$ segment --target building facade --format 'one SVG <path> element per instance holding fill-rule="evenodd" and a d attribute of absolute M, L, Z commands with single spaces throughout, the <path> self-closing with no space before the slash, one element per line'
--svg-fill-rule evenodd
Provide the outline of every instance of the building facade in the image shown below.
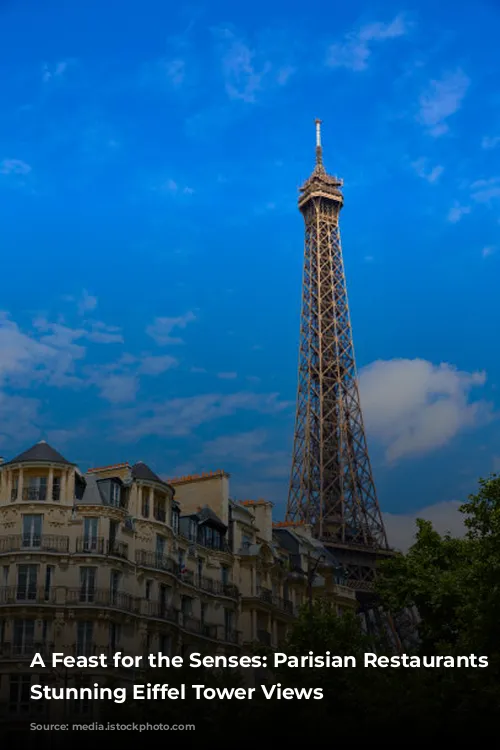
<path fill-rule="evenodd" d="M 31 712 L 30 687 L 33 682 L 66 680 L 68 676 L 51 669 L 38 673 L 29 667 L 35 653 L 50 654 L 55 651 L 78 655 L 120 652 L 132 655 L 155 653 L 188 655 L 191 651 L 234 654 L 257 643 L 275 649 L 283 640 L 301 605 L 319 594 L 329 598 L 338 608 L 355 607 L 355 592 L 343 585 L 341 571 L 332 556 L 313 539 L 305 525 L 272 522 L 272 504 L 263 500 L 236 503 L 230 499 L 229 475 L 222 471 L 164 481 L 144 463 L 114 465 L 91 469 L 85 473 L 43 441 L 0 466 L 0 701 L 10 714 Z"/>

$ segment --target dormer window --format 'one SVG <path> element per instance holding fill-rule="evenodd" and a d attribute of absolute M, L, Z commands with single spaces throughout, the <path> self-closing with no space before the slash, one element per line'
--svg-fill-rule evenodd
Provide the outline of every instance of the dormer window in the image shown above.
<path fill-rule="evenodd" d="M 197 522 L 193 519 L 191 519 L 189 525 L 189 537 L 191 541 L 197 541 Z"/>
<path fill-rule="evenodd" d="M 120 485 L 116 482 L 112 482 L 111 487 L 111 504 L 116 507 L 120 507 L 121 489 Z"/>
<path fill-rule="evenodd" d="M 171 516 L 171 526 L 174 534 L 178 534 L 179 530 L 179 509 L 174 506 L 172 507 Z"/>

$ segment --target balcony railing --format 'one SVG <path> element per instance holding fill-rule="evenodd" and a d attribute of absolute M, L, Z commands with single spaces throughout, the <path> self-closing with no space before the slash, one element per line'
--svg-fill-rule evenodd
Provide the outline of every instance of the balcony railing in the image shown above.
<path fill-rule="evenodd" d="M 175 624 L 178 624 L 179 620 L 179 611 L 170 606 L 168 603 L 156 600 L 143 600 L 141 609 L 144 616 L 149 617 L 166 620 Z"/>
<path fill-rule="evenodd" d="M 210 624 L 208 623 L 202 622 L 200 628 L 200 634 L 205 637 L 215 640 L 219 639 L 218 638 L 218 626 L 214 624 Z"/>
<path fill-rule="evenodd" d="M 33 604 L 52 604 L 54 601 L 54 593 L 53 589 L 43 587 L 33 586 L 29 585 L 20 585 L 0 588 L 0 605 L 22 604 L 26 603 Z"/>
<path fill-rule="evenodd" d="M 0 538 L 0 554 L 2 553 L 33 550 L 38 551 L 60 553 L 69 553 L 69 537 L 65 536 L 45 535 L 38 536 L 36 535 L 25 534 L 23 535 L 11 535 Z"/>
<path fill-rule="evenodd" d="M 111 556 L 119 557 L 124 559 L 128 559 L 128 544 L 114 540 L 108 540 L 107 545 L 107 554 Z"/>
<path fill-rule="evenodd" d="M 105 554 L 106 544 L 106 540 L 101 537 L 81 537 L 76 540 L 76 553 L 95 554 Z"/>
<path fill-rule="evenodd" d="M 33 657 L 34 654 L 39 653 L 43 655 L 51 654 L 54 649 L 54 644 L 45 642 L 44 643 L 31 640 L 23 640 L 25 641 L 4 642 L 0 644 L 0 659 L 4 659 L 26 657 Z"/>
<path fill-rule="evenodd" d="M 232 629 L 226 629 L 228 628 L 224 629 L 224 640 L 229 643 L 238 644 L 240 640 L 240 632 Z"/>
<path fill-rule="evenodd" d="M 107 540 L 102 537 L 83 537 L 76 540 L 76 553 L 88 554 L 107 555 L 128 559 L 128 544 L 115 540 Z"/>
<path fill-rule="evenodd" d="M 237 599 L 239 595 L 238 589 L 234 584 L 226 583 L 205 577 L 199 577 L 197 583 L 199 588 L 212 594 L 223 595 L 228 597 Z"/>
<path fill-rule="evenodd" d="M 292 600 L 284 599 L 276 595 L 269 589 L 260 586 L 257 590 L 257 597 L 263 602 L 279 609 L 292 615 L 294 614 L 294 607 L 291 601 Z"/>
<path fill-rule="evenodd" d="M 82 586 L 78 588 L 67 589 L 66 594 L 66 604 L 69 606 L 76 606 L 105 607 L 114 608 L 133 613 L 138 613 L 139 609 L 139 604 L 137 598 L 125 592 L 108 589 L 100 589 Z"/>
<path fill-rule="evenodd" d="M 177 576 L 179 573 L 179 566 L 177 562 L 170 557 L 166 555 L 154 552 L 150 552 L 145 550 L 138 550 L 136 553 L 136 564 L 141 566 L 153 568 L 171 573 Z"/>
<path fill-rule="evenodd" d="M 257 596 L 260 600 L 264 602 L 272 605 L 273 601 L 273 594 L 271 590 L 263 587 L 257 587 Z"/>

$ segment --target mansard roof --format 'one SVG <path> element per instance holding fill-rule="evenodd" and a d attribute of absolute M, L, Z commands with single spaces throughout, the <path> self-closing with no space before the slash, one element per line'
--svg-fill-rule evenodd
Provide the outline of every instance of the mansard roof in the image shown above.
<path fill-rule="evenodd" d="M 132 476 L 136 479 L 155 482 L 169 487 L 168 483 L 163 480 L 156 474 L 143 462 L 138 462 L 133 465 L 131 470 Z"/>
<path fill-rule="evenodd" d="M 69 466 L 74 465 L 66 459 L 46 442 L 42 440 L 20 454 L 7 463 L 13 464 L 22 463 L 41 462 L 65 464 Z"/>

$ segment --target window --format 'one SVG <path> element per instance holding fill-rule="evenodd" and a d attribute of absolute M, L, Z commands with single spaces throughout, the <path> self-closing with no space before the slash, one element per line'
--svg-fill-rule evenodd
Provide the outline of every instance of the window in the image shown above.
<path fill-rule="evenodd" d="M 13 650 L 15 655 L 22 655 L 29 654 L 33 649 L 34 640 L 35 620 L 14 620 L 13 627 Z"/>
<path fill-rule="evenodd" d="M 147 580 L 145 583 L 145 599 L 149 601 L 151 597 L 153 582 L 152 580 Z"/>
<path fill-rule="evenodd" d="M 3 566 L 3 586 L 6 587 L 8 586 L 9 572 L 9 566 L 7 565 L 8 566 Z"/>
<path fill-rule="evenodd" d="M 142 501 L 141 512 L 143 517 L 148 518 L 149 516 L 149 501 L 148 494 L 146 494 L 145 489 L 144 487 L 143 490 Z"/>
<path fill-rule="evenodd" d="M 50 598 L 51 588 L 53 577 L 54 570 L 54 566 L 48 565 L 46 567 L 45 579 L 44 596 L 45 601 L 48 601 Z"/>
<path fill-rule="evenodd" d="M 229 569 L 225 566 L 221 566 L 221 580 L 223 585 L 227 585 L 229 582 Z"/>
<path fill-rule="evenodd" d="M 19 565 L 18 568 L 17 587 L 16 596 L 18 601 L 27 600 L 36 600 L 37 577 L 38 567 L 37 565 Z"/>
<path fill-rule="evenodd" d="M 170 588 L 164 584 L 160 584 L 160 592 L 159 590 L 160 597 L 159 601 L 160 611 L 160 616 L 165 616 L 167 610 L 169 605 L 170 595 Z"/>
<path fill-rule="evenodd" d="M 121 489 L 120 485 L 116 482 L 111 482 L 111 504 L 116 507 L 120 506 L 121 493 Z"/>
<path fill-rule="evenodd" d="M 161 654 L 169 656 L 171 655 L 172 640 L 170 635 L 161 634 L 159 641 L 159 649 Z"/>
<path fill-rule="evenodd" d="M 189 524 L 189 539 L 194 542 L 198 541 L 197 540 L 197 523 L 194 519 L 190 519 Z"/>
<path fill-rule="evenodd" d="M 22 520 L 23 533 L 22 534 L 22 547 L 40 548 L 41 542 L 43 515 L 23 515 Z"/>
<path fill-rule="evenodd" d="M 191 616 L 192 612 L 192 600 L 190 597 L 182 596 L 181 599 L 181 610 L 184 616 Z"/>
<path fill-rule="evenodd" d="M 109 637 L 110 647 L 113 652 L 118 650 L 121 636 L 121 629 L 119 624 L 111 622 L 109 626 Z"/>
<path fill-rule="evenodd" d="M 200 616 L 201 624 L 203 625 L 205 624 L 206 610 L 206 605 L 205 603 L 201 603 Z"/>
<path fill-rule="evenodd" d="M 116 521 L 110 520 L 109 525 L 109 536 L 108 553 L 113 554 L 118 554 L 120 551 L 119 545 L 116 542 L 116 538 L 119 526 L 119 523 Z"/>
<path fill-rule="evenodd" d="M 93 648 L 92 644 L 93 642 L 93 621 L 78 621 L 77 626 L 77 654 L 88 656 L 92 654 Z"/>
<path fill-rule="evenodd" d="M 204 562 L 202 558 L 198 558 L 197 563 L 197 569 L 198 579 L 201 580 L 203 576 L 203 566 Z"/>
<path fill-rule="evenodd" d="M 118 593 L 120 582 L 121 575 L 119 571 L 112 570 L 110 574 L 110 585 L 111 603 L 116 605 L 118 598 Z"/>
<path fill-rule="evenodd" d="M 212 547 L 213 545 L 213 538 L 214 532 L 212 528 L 207 526 L 204 528 L 203 539 L 203 544 L 208 547 Z"/>
<path fill-rule="evenodd" d="M 84 551 L 97 551 L 98 545 L 98 518 L 94 517 L 86 517 L 84 520 Z"/>
<path fill-rule="evenodd" d="M 61 491 L 61 478 L 58 476 L 53 477 L 52 500 L 57 503 L 60 499 Z"/>
<path fill-rule="evenodd" d="M 171 517 L 171 524 L 174 534 L 178 534 L 179 532 L 179 511 L 177 507 L 173 506 L 172 508 Z"/>
<path fill-rule="evenodd" d="M 224 611 L 224 624 L 226 640 L 231 640 L 233 635 L 234 627 L 234 611 L 226 609 Z"/>
<path fill-rule="evenodd" d="M 165 555 L 166 550 L 165 537 L 158 535 L 157 534 L 156 539 L 156 553 L 157 557 L 161 560 Z"/>
<path fill-rule="evenodd" d="M 95 590 L 96 568 L 90 567 L 80 567 L 80 602 L 92 603 L 95 598 Z"/>
<path fill-rule="evenodd" d="M 28 484 L 23 493 L 24 499 L 32 501 L 45 501 L 47 497 L 47 477 L 30 477 Z"/>
<path fill-rule="evenodd" d="M 242 537 L 242 549 L 244 549 L 248 550 L 249 548 L 252 544 L 252 540 L 250 536 L 243 534 Z"/>
<path fill-rule="evenodd" d="M 185 550 L 181 549 L 179 549 L 178 554 L 178 562 L 181 573 L 185 568 L 185 563 L 186 555 Z"/>
<path fill-rule="evenodd" d="M 30 701 L 31 675 L 10 675 L 9 694 L 9 710 L 13 713 L 24 713 L 29 711 L 30 705 Z"/>

